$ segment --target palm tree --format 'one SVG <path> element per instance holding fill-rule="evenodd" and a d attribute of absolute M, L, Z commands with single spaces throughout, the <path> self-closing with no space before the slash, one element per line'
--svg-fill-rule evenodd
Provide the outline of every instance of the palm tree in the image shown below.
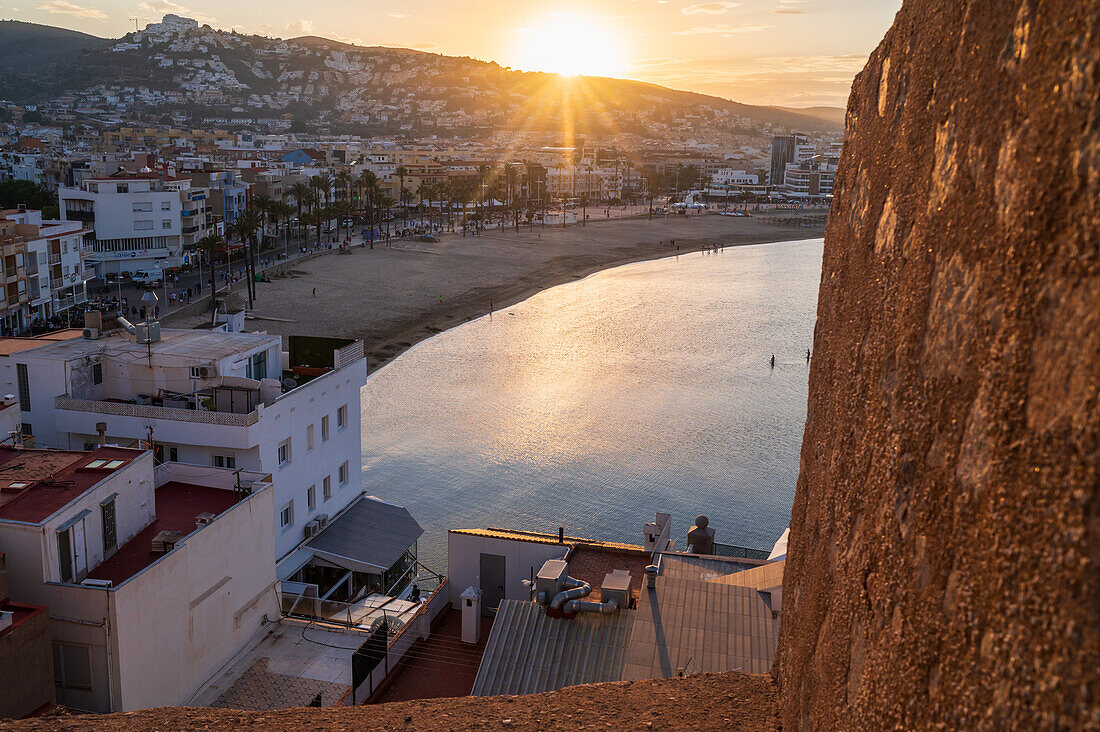
<path fill-rule="evenodd" d="M 311 177 L 310 184 L 318 196 L 318 204 L 321 212 L 326 211 L 330 202 L 330 197 L 333 187 L 333 179 L 329 174 L 325 173 Z M 318 244 L 320 243 L 321 237 L 321 224 L 324 219 L 320 219 L 317 223 Z"/>
<path fill-rule="evenodd" d="M 212 322 L 216 309 L 216 259 L 218 254 L 225 251 L 225 243 L 223 239 L 216 235 L 207 235 L 198 240 L 195 245 L 196 249 L 202 252 L 206 255 L 209 264 L 210 274 L 210 288 L 211 312 Z"/>
<path fill-rule="evenodd" d="M 405 189 L 404 182 L 408 172 L 406 166 L 400 165 L 396 168 L 395 172 L 399 179 L 399 197 L 403 198 L 403 194 Z M 407 216 L 405 222 L 407 225 Z"/>
<path fill-rule="evenodd" d="M 270 220 L 270 215 L 272 211 L 272 206 L 275 202 L 271 197 L 263 194 L 255 195 L 249 203 L 262 214 L 261 240 L 261 248 L 266 239 L 266 226 Z"/>
<path fill-rule="evenodd" d="M 306 205 L 312 193 L 312 189 L 309 183 L 301 181 L 295 183 L 290 187 L 289 194 L 295 201 L 297 210 L 299 237 L 301 239 L 302 230 L 302 225 L 303 209 Z"/>
<path fill-rule="evenodd" d="M 258 231 L 262 229 L 263 223 L 262 217 L 256 209 L 250 208 L 241 214 L 234 223 L 232 227 L 234 232 L 245 244 L 246 273 L 248 282 L 247 290 L 250 309 L 256 297 L 255 288 L 255 276 L 256 272 L 255 261 L 256 236 Z"/>
<path fill-rule="evenodd" d="M 515 192 L 519 178 L 519 168 L 515 165 L 510 163 L 505 166 L 504 172 L 507 183 L 508 195 L 508 204 L 511 208 L 514 216 L 515 229 L 518 233 L 519 227 L 518 207 L 516 207 Z"/>
<path fill-rule="evenodd" d="M 419 198 L 419 204 L 418 206 L 421 217 L 423 220 L 423 209 L 425 198 L 428 198 L 429 210 L 431 197 L 430 184 L 422 180 L 418 185 L 415 191 L 416 194 Z"/>
<path fill-rule="evenodd" d="M 355 179 L 348 170 L 343 169 L 338 171 L 335 177 L 335 184 L 343 193 L 343 199 L 341 203 L 349 204 L 349 206 L 341 206 L 337 221 L 337 233 L 338 239 L 340 235 L 342 219 L 350 207 L 350 189 Z"/>

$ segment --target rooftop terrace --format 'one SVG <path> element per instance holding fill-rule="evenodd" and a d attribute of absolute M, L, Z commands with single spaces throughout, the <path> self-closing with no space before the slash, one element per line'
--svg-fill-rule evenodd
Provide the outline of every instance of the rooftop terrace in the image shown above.
<path fill-rule="evenodd" d="M 181 539 L 196 530 L 196 518 L 199 514 L 209 512 L 216 516 L 227 510 L 237 502 L 237 496 L 233 491 L 217 488 L 170 481 L 156 489 L 155 500 L 156 519 L 87 575 L 92 579 L 109 580 L 116 586 L 137 574 L 165 555 L 152 552 L 152 540 L 162 531 L 180 532 Z"/>
<path fill-rule="evenodd" d="M 105 447 L 90 451 L 43 450 L 0 447 L 0 520 L 40 523 L 101 481 L 139 456 L 143 451 L 125 448 Z"/>

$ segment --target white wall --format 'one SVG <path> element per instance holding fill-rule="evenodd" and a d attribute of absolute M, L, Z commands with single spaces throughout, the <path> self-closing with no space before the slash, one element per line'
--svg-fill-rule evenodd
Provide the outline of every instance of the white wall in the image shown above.
<path fill-rule="evenodd" d="M 112 591 L 121 697 L 116 709 L 122 711 L 180 704 L 192 695 L 225 661 L 237 652 L 261 624 L 264 616 L 275 620 L 279 613 L 274 591 L 272 504 L 271 487 L 264 487 L 188 537 L 174 551 Z"/>
<path fill-rule="evenodd" d="M 360 390 L 366 378 L 365 359 L 318 378 L 281 397 L 265 409 L 259 425 L 260 469 L 272 474 L 275 491 L 274 509 L 276 557 L 282 559 L 305 539 L 303 526 L 319 514 L 327 514 L 332 518 L 362 493 L 362 459 Z M 278 514 L 288 502 L 293 502 L 293 523 L 284 529 L 278 526 Z M 291 441 L 291 461 L 281 467 L 278 463 L 278 446 L 289 437 Z M 316 485 L 317 506 L 311 512 L 307 507 L 307 488 Z M 348 412 L 347 426 L 337 429 L 337 410 L 345 404 Z M 327 474 L 332 478 L 332 499 L 325 501 L 323 495 L 323 479 Z M 350 464 L 348 484 L 339 484 L 339 466 L 346 461 Z M 327 414 L 331 439 L 322 441 L 321 420 Z M 314 449 L 308 450 L 307 429 L 313 424 Z"/>
<path fill-rule="evenodd" d="M 461 607 L 460 596 L 469 586 L 480 587 L 480 557 L 481 553 L 505 556 L 506 568 L 505 599 L 530 600 L 530 590 L 522 584 L 522 580 L 532 578 L 547 559 L 563 559 L 568 551 L 569 545 L 539 543 L 472 535 L 449 531 L 448 536 L 448 575 L 452 607 Z"/>

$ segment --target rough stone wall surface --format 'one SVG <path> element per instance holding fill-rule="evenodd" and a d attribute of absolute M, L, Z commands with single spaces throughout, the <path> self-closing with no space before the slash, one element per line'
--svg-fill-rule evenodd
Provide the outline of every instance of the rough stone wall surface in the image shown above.
<path fill-rule="evenodd" d="M 826 239 L 807 422 L 792 522 L 777 663 L 783 729 L 1100 728 L 1100 87 L 1100 3 L 1095 0 L 907 0 L 855 84 L 848 106 L 845 147 Z"/>

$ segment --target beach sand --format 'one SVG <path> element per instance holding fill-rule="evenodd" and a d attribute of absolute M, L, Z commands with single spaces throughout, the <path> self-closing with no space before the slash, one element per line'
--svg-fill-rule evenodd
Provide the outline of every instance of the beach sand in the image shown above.
<path fill-rule="evenodd" d="M 497 312 L 549 287 L 571 281 L 612 266 L 675 255 L 678 251 L 667 243 L 674 239 L 681 254 L 717 244 L 731 246 L 822 237 L 823 228 L 779 227 L 753 218 L 707 216 L 591 221 L 585 226 L 494 231 L 478 236 L 445 235 L 438 243 L 394 242 L 390 248 L 376 244 L 374 249 L 353 247 L 351 255 L 327 254 L 294 266 L 293 275 L 258 284 L 257 301 L 248 329 L 280 334 L 300 334 L 362 338 L 370 371 L 380 367 L 414 344 L 434 334 L 487 313 L 491 302 Z M 178 316 L 165 323 L 170 327 L 193 327 L 207 321 L 207 316 Z"/>

